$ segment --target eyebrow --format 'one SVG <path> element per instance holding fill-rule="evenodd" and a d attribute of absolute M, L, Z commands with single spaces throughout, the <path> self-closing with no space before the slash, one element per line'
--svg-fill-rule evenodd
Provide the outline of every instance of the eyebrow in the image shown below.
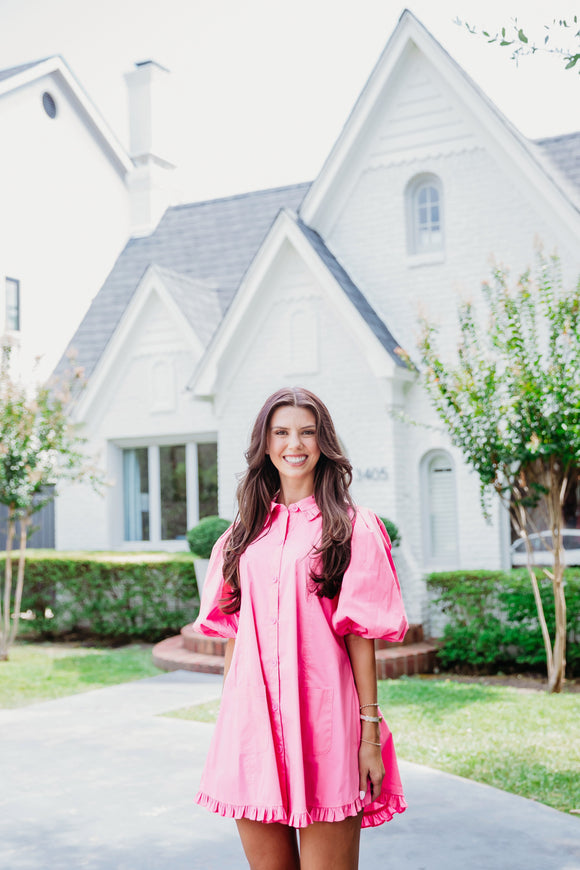
<path fill-rule="evenodd" d="M 286 426 L 282 424 L 273 425 L 269 428 L 274 429 L 287 429 L 291 428 L 290 426 Z M 310 429 L 314 429 L 316 428 L 316 424 L 314 423 L 312 424 L 305 425 L 301 427 L 300 428 L 299 426 L 300 430 Z"/>

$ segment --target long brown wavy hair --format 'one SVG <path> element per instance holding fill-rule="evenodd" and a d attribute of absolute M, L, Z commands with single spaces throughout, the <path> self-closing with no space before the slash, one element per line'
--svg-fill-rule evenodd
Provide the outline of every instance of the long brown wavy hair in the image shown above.
<path fill-rule="evenodd" d="M 289 406 L 305 408 L 312 412 L 316 421 L 316 433 L 320 456 L 315 468 L 314 497 L 322 515 L 322 533 L 320 542 L 314 551 L 319 557 L 320 572 L 311 575 L 320 597 L 334 598 L 340 590 L 344 573 L 349 565 L 351 554 L 352 520 L 354 513 L 354 505 L 348 489 L 352 480 L 352 466 L 341 449 L 331 417 L 324 403 L 314 394 L 303 388 L 283 388 L 274 393 L 266 400 L 257 417 L 253 428 L 249 447 L 245 454 L 247 468 L 237 488 L 238 512 L 224 550 L 223 577 L 230 589 L 221 604 L 222 610 L 228 614 L 239 611 L 241 600 L 239 565 L 240 557 L 251 543 L 262 533 L 270 515 L 271 503 L 280 489 L 280 477 L 267 452 L 267 441 L 272 415 L 280 407 Z"/>

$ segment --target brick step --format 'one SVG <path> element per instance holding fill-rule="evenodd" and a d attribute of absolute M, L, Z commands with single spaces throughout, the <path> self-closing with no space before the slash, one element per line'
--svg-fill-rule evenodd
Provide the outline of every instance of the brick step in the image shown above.
<path fill-rule="evenodd" d="M 223 674 L 224 668 L 224 655 L 215 655 L 193 652 L 184 647 L 182 634 L 164 640 L 154 646 L 152 654 L 153 664 L 160 669 L 165 671 L 186 670 L 203 673 Z"/>
<path fill-rule="evenodd" d="M 206 637 L 194 631 L 191 624 L 184 626 L 181 630 L 181 634 L 185 648 L 193 652 L 197 652 L 209 655 L 223 655 L 226 643 L 226 639 Z M 387 641 L 377 640 L 375 646 L 377 650 L 386 649 L 398 648 L 424 642 L 423 631 L 422 625 L 418 624 L 410 625 L 404 640 L 398 643 L 392 643 Z"/>
<path fill-rule="evenodd" d="M 376 654 L 377 679 L 394 679 L 404 675 L 409 675 L 433 672 L 435 666 L 437 647 L 427 642 L 421 642 L 404 646 L 394 645 L 389 649 L 377 649 Z"/>
<path fill-rule="evenodd" d="M 226 643 L 226 639 L 205 637 L 194 633 L 190 626 L 185 626 L 178 635 L 160 642 L 153 648 L 153 662 L 158 668 L 168 671 L 181 669 L 205 673 L 222 674 L 224 666 L 223 650 Z M 418 643 L 404 644 L 391 644 L 386 648 L 378 648 L 376 652 L 377 674 L 378 679 L 395 678 L 400 676 L 432 672 L 435 664 L 436 646 L 423 641 Z M 190 648 L 189 644 L 193 645 L 194 649 Z"/>
<path fill-rule="evenodd" d="M 386 649 L 390 649 L 394 647 L 408 646 L 410 645 L 424 642 L 423 626 L 420 624 L 410 624 L 404 639 L 402 642 L 393 643 L 388 641 L 380 640 L 375 640 L 375 647 L 377 650 Z"/>
<path fill-rule="evenodd" d="M 192 625 L 188 624 L 181 629 L 181 635 L 184 647 L 189 651 L 208 655 L 221 656 L 223 657 L 227 640 L 219 637 L 214 638 L 205 636 L 194 631 Z"/>

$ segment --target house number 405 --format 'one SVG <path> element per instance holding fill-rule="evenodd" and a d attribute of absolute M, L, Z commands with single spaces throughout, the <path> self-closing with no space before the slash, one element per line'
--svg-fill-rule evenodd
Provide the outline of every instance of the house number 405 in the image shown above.
<path fill-rule="evenodd" d="M 388 470 L 384 467 L 374 467 L 365 469 L 355 468 L 355 480 L 358 482 L 369 480 L 374 481 L 386 481 L 388 478 Z"/>

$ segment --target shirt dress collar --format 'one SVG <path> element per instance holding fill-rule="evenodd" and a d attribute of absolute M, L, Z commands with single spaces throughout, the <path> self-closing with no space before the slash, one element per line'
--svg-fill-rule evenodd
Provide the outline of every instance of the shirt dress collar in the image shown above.
<path fill-rule="evenodd" d="M 316 503 L 314 495 L 312 495 L 291 504 L 286 508 L 290 512 L 301 512 L 310 521 L 319 516 L 321 512 Z M 274 514 L 275 511 L 281 508 L 285 508 L 285 506 L 274 500 L 271 503 L 271 514 Z"/>

